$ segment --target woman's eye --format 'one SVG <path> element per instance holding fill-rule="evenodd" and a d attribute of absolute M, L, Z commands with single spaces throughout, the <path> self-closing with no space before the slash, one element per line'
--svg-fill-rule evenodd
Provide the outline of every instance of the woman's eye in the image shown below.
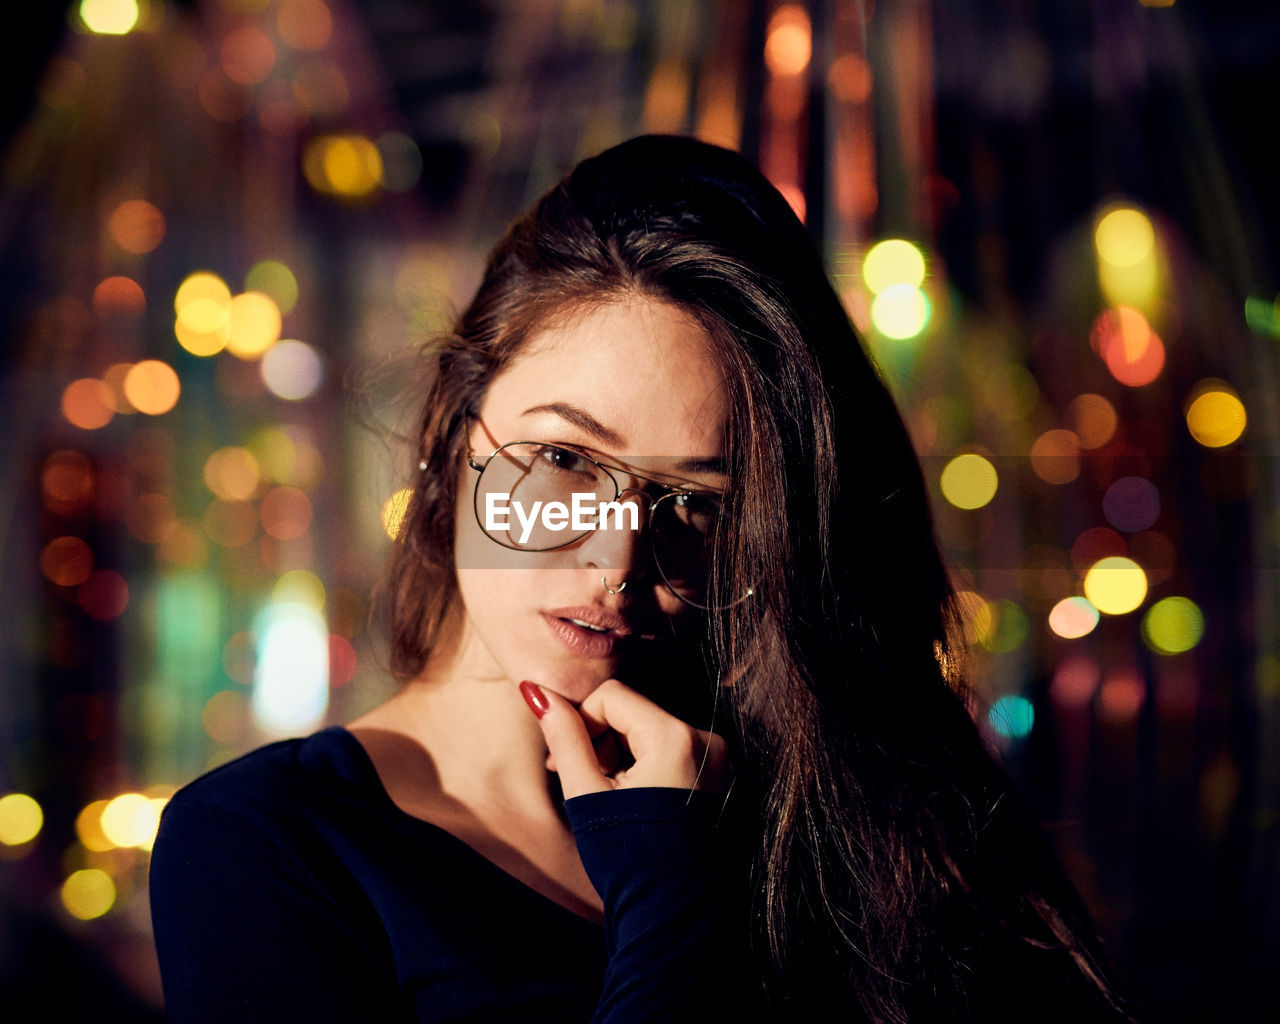
<path fill-rule="evenodd" d="M 538 459 L 554 469 L 562 472 L 575 473 L 589 473 L 593 471 L 594 467 L 590 460 L 578 453 L 557 447 L 548 446 L 541 449 L 538 454 Z"/>

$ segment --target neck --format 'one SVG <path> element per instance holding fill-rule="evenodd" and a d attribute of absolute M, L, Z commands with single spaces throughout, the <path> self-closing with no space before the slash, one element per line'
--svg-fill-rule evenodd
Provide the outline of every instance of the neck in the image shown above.
<path fill-rule="evenodd" d="M 430 757 L 441 793 L 473 808 L 500 806 L 520 809 L 523 815 L 559 806 L 552 796 L 551 779 L 545 765 L 547 752 L 540 728 L 518 690 L 517 683 L 496 670 L 491 657 L 464 621 L 455 632 L 456 642 L 437 649 L 420 675 L 409 681 L 396 696 L 352 724 L 353 730 L 374 729 L 395 732 L 418 744 Z"/>

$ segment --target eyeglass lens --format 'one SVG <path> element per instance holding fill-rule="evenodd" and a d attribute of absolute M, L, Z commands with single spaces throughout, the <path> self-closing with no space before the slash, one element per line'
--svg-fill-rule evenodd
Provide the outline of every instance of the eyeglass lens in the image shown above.
<path fill-rule="evenodd" d="M 549 518 L 532 513 L 555 501 L 572 510 L 576 499 L 583 512 L 582 521 L 596 522 L 595 507 L 618 498 L 618 485 L 607 471 L 580 453 L 548 444 L 520 442 L 504 446 L 488 459 L 476 484 L 475 509 L 477 521 L 493 541 L 510 548 L 539 552 L 565 546 L 594 529 L 574 529 L 571 521 L 554 529 Z M 721 498 L 710 493 L 674 491 L 661 496 L 653 506 L 649 521 L 651 544 L 656 566 L 668 587 L 684 601 L 705 608 L 713 541 L 723 512 Z M 508 512 L 502 522 L 508 529 L 490 529 L 491 509 L 514 508 L 519 502 L 526 518 Z M 619 522 L 610 514 L 605 525 Z M 625 513 L 621 518 L 625 526 L 631 522 Z M 647 514 L 642 506 L 637 515 Z"/>

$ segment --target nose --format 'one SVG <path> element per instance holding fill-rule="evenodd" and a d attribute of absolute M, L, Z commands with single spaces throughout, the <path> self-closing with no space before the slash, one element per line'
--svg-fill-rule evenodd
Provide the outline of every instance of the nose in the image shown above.
<path fill-rule="evenodd" d="M 608 578 L 611 585 L 616 587 L 621 582 L 639 580 L 647 573 L 646 540 L 650 502 L 648 496 L 638 489 L 623 489 L 616 498 L 617 508 L 602 508 L 599 524 L 578 548 L 580 563 L 583 567 L 598 570 Z"/>

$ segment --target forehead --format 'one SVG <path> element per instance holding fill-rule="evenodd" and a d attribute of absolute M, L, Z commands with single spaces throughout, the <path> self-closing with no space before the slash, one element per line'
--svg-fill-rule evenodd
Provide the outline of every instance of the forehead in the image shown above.
<path fill-rule="evenodd" d="M 544 330 L 535 331 L 506 368 L 490 384 L 480 416 L 501 442 L 515 439 L 574 440 L 621 455 L 640 457 L 711 457 L 723 454 L 728 398 L 709 334 L 693 317 L 674 305 L 643 297 L 624 297 L 562 316 Z M 584 433 L 552 409 L 556 406 L 578 408 L 616 435 L 607 446 L 570 432 Z"/>

